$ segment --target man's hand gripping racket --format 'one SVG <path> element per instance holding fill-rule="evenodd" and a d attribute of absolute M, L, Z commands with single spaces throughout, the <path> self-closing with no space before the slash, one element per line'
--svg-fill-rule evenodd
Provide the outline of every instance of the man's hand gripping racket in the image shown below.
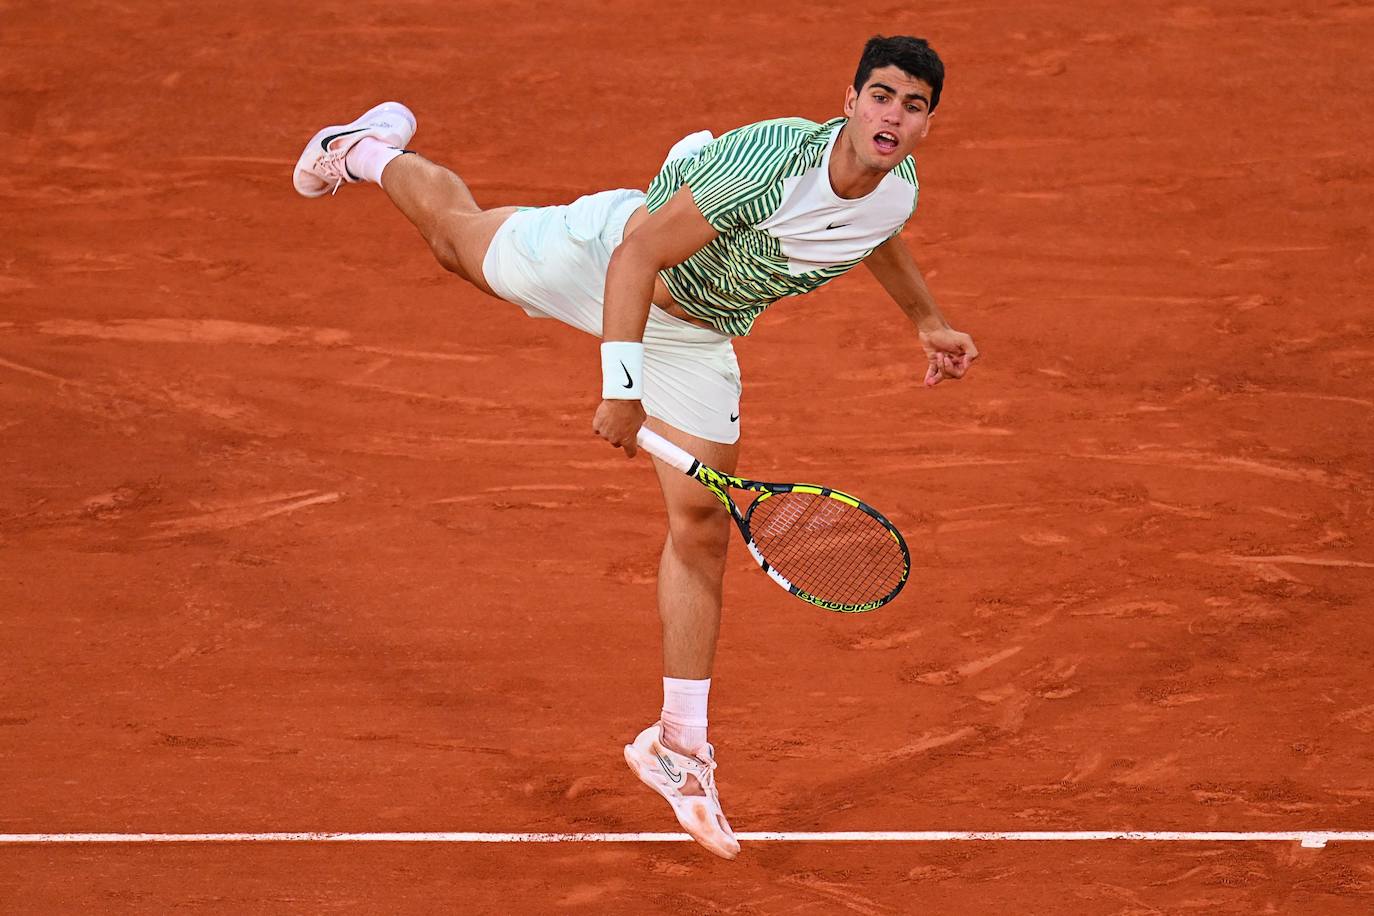
<path fill-rule="evenodd" d="M 738 478 L 712 469 L 682 449 L 643 426 L 637 434 L 638 445 L 663 462 L 703 484 L 723 503 L 738 527 L 752 556 L 776 583 L 803 600 L 829 610 L 853 613 L 873 610 L 893 600 L 905 584 L 910 573 L 910 555 L 902 535 L 881 513 L 848 494 L 826 487 L 804 484 L 770 483 Z M 732 488 L 759 494 L 742 513 L 730 495 Z"/>

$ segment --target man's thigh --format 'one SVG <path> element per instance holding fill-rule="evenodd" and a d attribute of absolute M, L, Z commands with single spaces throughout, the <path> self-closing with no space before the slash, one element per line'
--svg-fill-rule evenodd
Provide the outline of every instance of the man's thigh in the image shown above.
<path fill-rule="evenodd" d="M 455 222 L 455 245 L 464 277 L 484 292 L 495 297 L 501 298 L 491 287 L 483 271 L 483 264 L 493 239 L 500 228 L 520 208 L 512 206 L 480 211 Z"/>
<path fill-rule="evenodd" d="M 680 471 L 654 459 L 654 466 L 669 515 L 670 525 L 699 523 L 703 518 L 718 519 L 720 523 L 726 523 L 725 509 L 711 491 Z M 712 468 L 727 474 L 734 474 L 738 463 L 739 443 L 726 444 L 692 435 L 650 416 L 646 424 L 650 428 Z"/>

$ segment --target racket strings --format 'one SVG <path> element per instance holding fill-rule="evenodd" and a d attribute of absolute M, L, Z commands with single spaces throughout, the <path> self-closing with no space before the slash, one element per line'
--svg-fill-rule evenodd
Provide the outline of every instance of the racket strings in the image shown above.
<path fill-rule="evenodd" d="M 820 494 L 789 492 L 756 501 L 749 511 L 749 533 L 767 563 L 794 585 L 816 597 L 845 604 L 860 604 L 888 596 L 902 581 L 906 568 L 906 559 L 899 543 L 881 521 L 859 508 Z"/>

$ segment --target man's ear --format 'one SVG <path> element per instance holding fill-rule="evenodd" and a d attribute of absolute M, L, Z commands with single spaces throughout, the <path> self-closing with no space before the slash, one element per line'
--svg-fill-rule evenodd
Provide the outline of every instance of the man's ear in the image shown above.
<path fill-rule="evenodd" d="M 857 100 L 857 92 L 851 85 L 846 88 L 843 112 L 846 117 L 852 117 L 854 113 L 855 107 Z"/>
<path fill-rule="evenodd" d="M 934 115 L 932 113 L 927 115 L 921 134 L 921 138 L 923 139 L 928 135 Z"/>

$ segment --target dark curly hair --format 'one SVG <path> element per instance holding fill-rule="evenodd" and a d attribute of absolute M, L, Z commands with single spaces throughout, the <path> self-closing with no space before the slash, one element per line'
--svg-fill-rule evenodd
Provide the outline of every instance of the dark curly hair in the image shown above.
<path fill-rule="evenodd" d="M 944 66 L 939 56 L 924 39 L 907 36 L 874 36 L 865 44 L 853 84 L 856 91 L 862 91 L 873 70 L 889 66 L 896 66 L 910 76 L 921 80 L 930 85 L 932 92 L 929 109 L 933 112 L 939 102 L 944 78 Z"/>

